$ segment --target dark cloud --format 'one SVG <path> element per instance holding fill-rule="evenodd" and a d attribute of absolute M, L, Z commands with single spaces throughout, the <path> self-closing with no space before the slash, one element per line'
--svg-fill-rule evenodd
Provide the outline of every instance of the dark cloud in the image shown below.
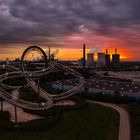
<path fill-rule="evenodd" d="M 114 37 L 121 39 L 123 33 L 126 42 L 128 34 L 133 36 L 136 27 L 138 31 L 140 31 L 140 10 L 139 6 L 140 4 L 140 0 L 84 0 L 86 1 L 78 0 L 0 0 L 0 43 L 28 43 L 32 42 L 37 43 L 42 43 L 48 41 L 53 41 L 61 37 L 61 39 L 66 36 L 68 36 L 74 33 L 80 33 L 82 29 L 82 31 L 87 31 L 91 32 L 95 31 L 96 35 Z M 133 37 L 133 42 L 137 42 L 138 37 Z M 127 30 L 134 30 L 133 33 L 127 32 Z M 137 32 L 137 36 L 139 36 L 139 32 Z M 119 34 L 121 30 L 121 35 Z"/>

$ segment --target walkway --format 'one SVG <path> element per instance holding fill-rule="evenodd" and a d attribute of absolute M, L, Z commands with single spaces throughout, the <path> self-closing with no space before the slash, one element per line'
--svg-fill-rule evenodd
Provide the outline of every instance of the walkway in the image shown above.
<path fill-rule="evenodd" d="M 120 122 L 119 131 L 119 135 L 118 140 L 130 140 L 131 139 L 130 135 L 131 136 L 130 126 L 130 122 L 128 112 L 123 108 L 114 104 L 108 103 L 99 102 L 95 102 L 95 103 L 105 106 L 110 107 L 118 111 L 120 115 Z"/>
<path fill-rule="evenodd" d="M 29 113 L 24 112 L 23 109 L 17 107 L 17 121 L 20 122 L 26 122 L 31 120 L 38 119 L 42 118 L 42 117 L 38 115 L 34 115 Z M 15 107 L 7 102 L 5 100 L 3 103 L 3 108 L 5 111 L 9 111 L 11 115 L 11 121 L 15 121 Z M 18 98 L 19 94 L 19 93 L 18 89 L 16 89 L 14 90 L 10 93 L 14 96 Z"/>

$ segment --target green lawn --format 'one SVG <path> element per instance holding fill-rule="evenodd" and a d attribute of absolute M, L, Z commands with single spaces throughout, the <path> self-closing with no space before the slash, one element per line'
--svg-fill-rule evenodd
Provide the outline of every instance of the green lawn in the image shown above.
<path fill-rule="evenodd" d="M 119 119 L 119 114 L 115 111 L 109 108 L 108 108 L 89 102 L 89 106 L 88 104 L 84 109 L 79 110 L 67 111 L 64 112 L 60 121 L 54 127 L 47 131 L 39 132 L 7 132 L 9 131 L 0 132 L 0 140 L 117 140 L 118 133 Z"/>
<path fill-rule="evenodd" d="M 131 139 L 134 140 L 140 140 L 140 104 L 134 103 L 130 104 L 128 104 L 124 106 L 128 111 L 130 117 L 131 127 Z"/>

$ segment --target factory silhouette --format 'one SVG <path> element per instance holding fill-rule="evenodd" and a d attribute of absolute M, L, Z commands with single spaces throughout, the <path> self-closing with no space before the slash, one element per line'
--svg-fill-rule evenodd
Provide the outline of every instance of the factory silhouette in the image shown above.
<path fill-rule="evenodd" d="M 96 51 L 91 52 L 93 51 L 91 51 L 87 53 L 87 61 L 86 58 L 86 46 L 84 43 L 83 48 L 83 58 L 81 58 L 82 66 L 83 64 L 83 69 L 87 68 L 85 67 L 90 68 L 112 68 L 110 67 L 115 68 L 119 68 L 120 66 L 120 54 L 117 53 L 117 48 L 115 48 L 115 52 L 116 53 L 112 54 L 112 58 L 111 60 L 111 56 L 108 52 L 108 49 L 106 49 L 106 53 L 102 52 L 97 52 L 97 61 L 94 60 L 96 59 L 94 59 Z"/>

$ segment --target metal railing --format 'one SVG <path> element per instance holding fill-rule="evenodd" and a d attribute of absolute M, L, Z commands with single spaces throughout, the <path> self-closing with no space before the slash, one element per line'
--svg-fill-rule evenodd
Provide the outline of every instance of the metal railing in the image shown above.
<path fill-rule="evenodd" d="M 59 63 L 51 62 L 49 66 L 46 68 L 42 70 L 36 71 L 32 71 L 28 72 L 26 69 L 26 67 L 22 66 L 23 71 L 21 71 L 17 68 L 12 66 L 7 65 L 3 66 L 0 66 L 0 68 L 6 68 L 11 70 L 12 72 L 2 74 L 1 76 L 0 74 L 0 97 L 7 101 L 8 102 L 21 108 L 23 108 L 33 110 L 46 110 L 53 106 L 53 101 L 56 101 L 61 100 L 73 95 L 74 94 L 82 87 L 84 83 L 84 79 L 82 75 L 79 73 L 70 68 L 63 65 Z M 77 78 L 79 82 L 78 85 L 77 85 L 71 89 L 58 95 L 52 95 L 40 87 L 39 86 L 39 91 L 38 90 L 38 86 L 32 78 L 37 77 L 38 77 L 49 74 L 49 73 L 54 71 L 55 67 L 69 73 Z M 3 88 L 4 84 L 2 82 L 5 80 L 13 78 L 21 78 L 19 77 L 23 77 L 25 78 L 28 85 L 36 92 L 39 92 L 40 95 L 41 96 L 47 101 L 43 103 L 44 104 L 30 102 L 23 100 L 11 95 L 10 93 L 6 92 Z M 7 84 L 6 86 L 8 86 Z"/>

